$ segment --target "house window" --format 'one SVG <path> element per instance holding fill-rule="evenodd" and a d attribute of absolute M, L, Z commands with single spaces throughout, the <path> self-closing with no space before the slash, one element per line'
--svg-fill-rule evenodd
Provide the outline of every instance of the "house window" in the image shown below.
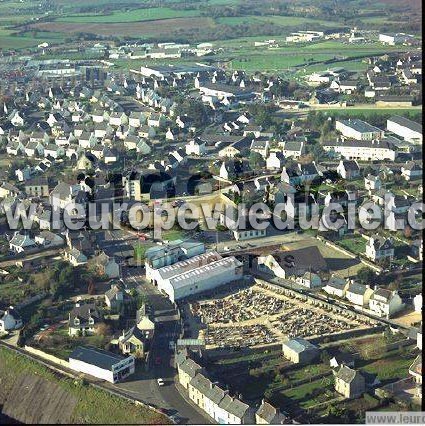
<path fill-rule="evenodd" d="M 80 320 L 77 318 L 75 318 L 74 321 L 74 325 L 78 326 L 80 324 Z"/>
<path fill-rule="evenodd" d="M 88 325 L 93 325 L 94 323 L 94 319 L 91 317 L 90 316 L 88 323 L 90 324 Z"/>

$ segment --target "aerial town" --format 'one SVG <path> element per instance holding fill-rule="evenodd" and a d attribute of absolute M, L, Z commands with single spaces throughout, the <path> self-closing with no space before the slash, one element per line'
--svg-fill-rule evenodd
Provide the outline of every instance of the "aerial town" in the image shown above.
<path fill-rule="evenodd" d="M 191 1 L 115 1 L 5 0 L 0 2 L 0 418 L 1 424 L 357 424 L 390 423 L 384 413 L 406 413 L 404 424 L 418 424 L 422 403 L 422 370 L 423 174 L 421 1 L 411 0 L 372 2 L 362 0 L 308 1 L 207 0 Z"/>

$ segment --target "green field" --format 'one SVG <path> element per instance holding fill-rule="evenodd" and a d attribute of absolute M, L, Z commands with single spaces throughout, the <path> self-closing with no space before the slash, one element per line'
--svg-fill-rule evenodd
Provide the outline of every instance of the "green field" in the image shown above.
<path fill-rule="evenodd" d="M 72 15 L 67 16 L 56 19 L 56 22 L 79 23 L 122 23 L 146 21 L 175 18 L 179 18 L 199 16 L 199 12 L 196 10 L 175 10 L 168 8 L 149 8 L 147 9 L 137 9 L 124 12 L 117 12 L 107 15 L 90 15 L 86 14 Z"/>

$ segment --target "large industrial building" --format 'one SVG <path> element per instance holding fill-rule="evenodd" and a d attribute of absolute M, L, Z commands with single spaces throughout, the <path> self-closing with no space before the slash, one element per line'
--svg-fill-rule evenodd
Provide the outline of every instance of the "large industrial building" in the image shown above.
<path fill-rule="evenodd" d="M 191 258 L 187 260 L 182 261 L 151 271 L 151 275 L 153 283 L 158 286 L 158 289 L 166 293 L 172 302 L 188 297 L 192 295 L 211 290 L 222 285 L 242 278 L 243 274 L 243 264 L 233 256 L 224 258 L 216 252 L 212 251 Z"/>

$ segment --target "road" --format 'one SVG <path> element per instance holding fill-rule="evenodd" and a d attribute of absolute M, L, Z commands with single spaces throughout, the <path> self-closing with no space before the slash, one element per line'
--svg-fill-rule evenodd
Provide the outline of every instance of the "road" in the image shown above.
<path fill-rule="evenodd" d="M 137 397 L 156 407 L 167 410 L 175 410 L 177 415 L 182 418 L 184 423 L 193 424 L 208 424 L 212 422 L 203 415 L 201 410 L 185 400 L 176 388 L 175 379 L 177 372 L 174 366 L 174 354 L 169 348 L 169 342 L 178 340 L 180 333 L 180 324 L 175 307 L 168 298 L 159 292 L 156 287 L 144 280 L 144 268 L 133 268 L 123 267 L 123 280 L 127 288 L 134 288 L 140 293 L 145 295 L 154 309 L 156 325 L 155 335 L 152 343 L 148 365 L 148 371 L 143 371 L 140 367 L 135 375 L 131 376 L 131 380 L 115 385 L 127 393 Z M 162 378 L 166 384 L 160 387 L 157 383 L 157 378 Z"/>

